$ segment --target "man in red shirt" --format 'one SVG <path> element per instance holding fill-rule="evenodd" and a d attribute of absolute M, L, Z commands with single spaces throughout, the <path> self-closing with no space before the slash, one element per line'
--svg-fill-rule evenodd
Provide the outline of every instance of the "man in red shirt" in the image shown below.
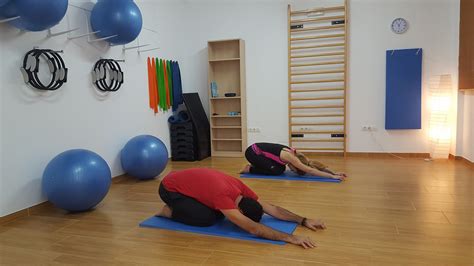
<path fill-rule="evenodd" d="M 260 223 L 263 212 L 281 220 L 296 222 L 312 230 L 325 229 L 324 223 L 318 220 L 308 219 L 297 215 L 283 208 L 265 202 L 259 199 L 257 195 L 240 180 L 213 169 L 196 168 L 169 173 L 162 181 L 159 188 L 159 195 L 166 204 L 157 216 L 167 217 L 175 221 L 194 226 L 211 226 L 220 219 L 226 218 L 241 228 L 259 237 L 287 242 L 307 248 L 312 248 L 317 245 L 308 237 L 287 234 L 274 230 Z"/>

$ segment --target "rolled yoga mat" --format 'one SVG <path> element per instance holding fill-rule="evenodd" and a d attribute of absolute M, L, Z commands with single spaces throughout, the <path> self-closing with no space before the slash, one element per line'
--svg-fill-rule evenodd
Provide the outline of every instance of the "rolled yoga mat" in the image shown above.
<path fill-rule="evenodd" d="M 169 117 L 168 122 L 171 124 L 175 124 L 186 123 L 190 121 L 190 117 L 187 111 L 181 111 L 177 114 L 175 114 Z"/>

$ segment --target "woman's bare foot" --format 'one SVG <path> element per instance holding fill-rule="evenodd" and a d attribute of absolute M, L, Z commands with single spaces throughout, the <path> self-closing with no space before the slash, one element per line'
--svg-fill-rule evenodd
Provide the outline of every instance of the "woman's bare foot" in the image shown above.
<path fill-rule="evenodd" d="M 172 216 L 172 211 L 168 205 L 164 205 L 160 212 L 155 215 L 155 216 L 162 217 L 171 218 Z"/>
<path fill-rule="evenodd" d="M 250 165 L 247 164 L 240 172 L 240 174 L 245 174 L 250 172 Z"/>

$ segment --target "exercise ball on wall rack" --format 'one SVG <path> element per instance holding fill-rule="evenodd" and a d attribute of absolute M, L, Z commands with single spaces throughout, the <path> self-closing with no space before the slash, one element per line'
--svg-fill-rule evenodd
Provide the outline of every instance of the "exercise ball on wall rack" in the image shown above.
<path fill-rule="evenodd" d="M 22 30 L 31 31 L 41 31 L 46 30 L 58 24 L 64 17 L 68 7 L 68 0 L 0 0 L 0 19 L 5 19 L 17 17 L 20 17 L 7 23 Z"/>
<path fill-rule="evenodd" d="M 141 11 L 133 0 L 99 0 L 92 10 L 91 17 L 91 26 L 94 32 L 98 32 L 97 35 L 100 38 L 114 37 L 104 40 L 112 44 L 121 45 L 132 42 L 137 38 L 141 31 L 143 23 Z"/>

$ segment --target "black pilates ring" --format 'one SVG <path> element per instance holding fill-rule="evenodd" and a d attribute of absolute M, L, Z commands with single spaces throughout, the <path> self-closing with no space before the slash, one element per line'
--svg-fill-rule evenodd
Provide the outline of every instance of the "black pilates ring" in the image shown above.
<path fill-rule="evenodd" d="M 23 65 L 21 69 L 22 73 L 24 74 L 25 82 L 26 83 L 39 90 L 50 91 L 54 91 L 60 88 L 63 84 L 67 82 L 67 78 L 68 70 L 65 65 L 64 61 L 57 51 L 54 51 L 50 49 L 33 49 L 26 54 L 23 61 Z M 41 57 L 47 60 L 49 68 L 51 73 L 51 77 L 50 81 L 48 85 L 44 85 L 38 77 L 40 60 Z"/>
<path fill-rule="evenodd" d="M 93 78 L 93 82 L 97 88 L 101 91 L 106 92 L 114 92 L 119 90 L 122 85 L 124 81 L 123 72 L 117 60 L 111 59 L 100 59 L 95 64 L 92 72 Z M 106 82 L 108 78 L 111 82 Z"/>

